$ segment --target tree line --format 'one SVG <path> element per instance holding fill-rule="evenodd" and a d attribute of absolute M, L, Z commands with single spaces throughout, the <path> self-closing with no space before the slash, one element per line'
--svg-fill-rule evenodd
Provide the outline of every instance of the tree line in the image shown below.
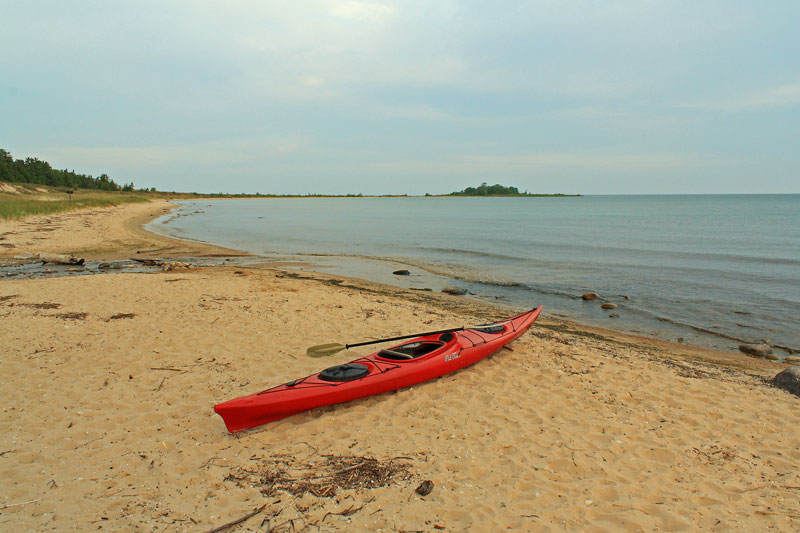
<path fill-rule="evenodd" d="M 107 174 L 103 173 L 98 177 L 77 173 L 73 170 L 61 170 L 55 169 L 47 162 L 34 157 L 28 157 L 24 159 L 14 159 L 6 149 L 0 149 L 0 181 L 35 184 L 56 187 L 94 189 L 112 191 L 134 191 L 134 186 L 132 182 L 121 186 L 113 181 Z"/>
<path fill-rule="evenodd" d="M 477 187 L 468 187 L 460 191 L 450 193 L 449 196 L 512 196 L 535 197 L 559 197 L 582 196 L 578 194 L 565 194 L 559 193 L 551 194 L 531 193 L 527 191 L 520 192 L 517 187 L 509 186 L 504 186 L 499 184 L 489 185 L 484 182 Z"/>
<path fill-rule="evenodd" d="M 522 193 L 521 194 L 517 187 L 509 186 L 504 186 L 499 184 L 489 185 L 485 182 L 477 187 L 468 187 L 461 191 L 453 192 L 449 194 L 452 196 L 526 196 L 530 194 L 526 192 Z"/>

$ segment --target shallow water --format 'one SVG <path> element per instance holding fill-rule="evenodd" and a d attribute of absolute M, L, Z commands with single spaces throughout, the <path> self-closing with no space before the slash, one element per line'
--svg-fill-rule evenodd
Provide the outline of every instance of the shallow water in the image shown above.
<path fill-rule="evenodd" d="M 800 195 L 699 195 L 695 196 L 596 196 L 573 198 L 341 198 L 217 200 L 182 202 L 179 210 L 150 224 L 153 231 L 275 257 L 312 259 L 322 270 L 406 286 L 439 288 L 456 280 L 479 297 L 523 307 L 545 304 L 548 313 L 562 314 L 588 323 L 729 350 L 741 342 L 758 342 L 768 338 L 776 345 L 800 349 Z M 408 265 L 412 277 L 391 276 L 392 266 L 371 258 L 387 259 Z M 577 297 L 588 290 L 599 293 L 601 301 L 584 302 Z M 601 310 L 601 302 L 619 304 L 613 311 Z"/>

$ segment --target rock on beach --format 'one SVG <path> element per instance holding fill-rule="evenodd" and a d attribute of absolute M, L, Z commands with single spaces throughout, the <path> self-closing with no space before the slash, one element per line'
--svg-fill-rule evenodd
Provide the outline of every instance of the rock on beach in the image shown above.
<path fill-rule="evenodd" d="M 588 292 L 581 295 L 581 299 L 585 300 L 583 301 L 593 300 L 598 298 L 597 294 L 593 292 Z"/>
<path fill-rule="evenodd" d="M 461 287 L 455 286 L 445 286 L 441 291 L 441 292 L 454 295 L 464 295 L 468 293 L 467 289 Z"/>
<path fill-rule="evenodd" d="M 741 352 L 751 356 L 763 358 L 764 357 L 771 353 L 771 347 L 765 344 L 753 345 L 741 344 L 743 345 L 739 345 L 739 349 Z"/>
<path fill-rule="evenodd" d="M 792 366 L 787 368 L 775 376 L 773 382 L 775 386 L 800 397 L 800 367 Z"/>

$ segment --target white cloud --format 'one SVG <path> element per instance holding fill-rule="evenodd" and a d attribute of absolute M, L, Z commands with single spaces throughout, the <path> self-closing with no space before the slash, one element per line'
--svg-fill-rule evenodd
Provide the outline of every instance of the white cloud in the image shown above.
<path fill-rule="evenodd" d="M 84 172 L 112 172 L 112 169 L 124 168 L 136 171 L 161 169 L 184 165 L 189 161 L 194 165 L 213 166 L 217 165 L 226 166 L 278 158 L 307 149 L 311 146 L 311 140 L 302 136 L 285 136 L 215 141 L 192 144 L 141 146 L 53 146 L 39 150 L 43 158 L 52 162 L 58 168 L 62 161 L 69 162 L 70 168 L 80 169 Z M 102 169 L 96 171 L 90 169 Z"/>
<path fill-rule="evenodd" d="M 330 9 L 331 14 L 337 17 L 353 20 L 368 21 L 379 21 L 391 17 L 395 12 L 395 8 L 384 4 L 363 2 L 350 0 L 342 2 L 334 2 Z"/>
<path fill-rule="evenodd" d="M 716 100 L 683 105 L 687 108 L 711 111 L 734 112 L 743 112 L 786 107 L 792 107 L 800 105 L 800 83 L 794 83 L 767 88 L 731 97 L 723 97 Z"/>
<path fill-rule="evenodd" d="M 543 153 L 539 154 L 493 155 L 468 155 L 461 158 L 464 163 L 471 165 L 488 167 L 494 169 L 509 169 L 555 167 L 598 169 L 640 170 L 674 168 L 696 168 L 731 163 L 730 159 L 721 160 L 717 156 L 711 155 L 676 154 L 600 154 L 578 153 Z"/>

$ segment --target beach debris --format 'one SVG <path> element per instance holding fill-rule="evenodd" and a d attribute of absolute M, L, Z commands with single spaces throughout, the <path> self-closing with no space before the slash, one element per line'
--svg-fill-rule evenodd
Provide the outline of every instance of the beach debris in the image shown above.
<path fill-rule="evenodd" d="M 171 262 L 166 262 L 162 264 L 162 269 L 164 272 L 168 272 L 176 270 L 187 270 L 193 268 L 193 265 L 189 263 L 178 261 L 169 261 Z"/>
<path fill-rule="evenodd" d="M 410 275 L 410 271 L 403 269 L 399 270 L 393 271 L 393 274 L 396 275 L 402 275 L 406 276 Z"/>
<path fill-rule="evenodd" d="M 412 287 L 411 290 L 428 292 L 432 292 L 432 289 L 430 288 L 418 288 Z"/>
<path fill-rule="evenodd" d="M 618 305 L 613 303 L 603 303 L 601 306 L 601 308 L 607 310 L 614 309 L 618 307 Z"/>
<path fill-rule="evenodd" d="M 71 265 L 83 265 L 85 261 L 83 258 L 79 258 L 72 255 L 54 254 L 52 253 L 40 252 L 36 254 L 37 258 L 44 263 L 51 263 Z"/>
<path fill-rule="evenodd" d="M 443 288 L 441 292 L 453 295 L 464 295 L 468 293 L 467 289 L 461 287 L 449 285 Z"/>
<path fill-rule="evenodd" d="M 611 313 L 607 316 L 609 316 L 609 318 L 619 318 L 620 315 L 617 313 Z"/>
<path fill-rule="evenodd" d="M 775 376 L 773 383 L 775 386 L 788 392 L 800 397 L 800 369 L 796 366 L 790 366 Z"/>
<path fill-rule="evenodd" d="M 598 298 L 599 297 L 596 293 L 592 292 L 588 292 L 581 295 L 581 299 L 585 301 L 593 300 Z"/>
<path fill-rule="evenodd" d="M 111 316 L 110 316 L 108 320 L 129 319 L 131 319 L 135 317 L 135 313 L 118 313 Z"/>
<path fill-rule="evenodd" d="M 380 461 L 376 458 L 356 456 L 322 455 L 322 460 L 306 463 L 297 461 L 293 456 L 281 455 L 262 459 L 253 469 L 237 468 L 223 479 L 236 483 L 239 487 L 257 487 L 265 496 L 272 496 L 281 491 L 300 497 L 309 494 L 318 498 L 330 498 L 336 496 L 338 489 L 369 489 L 388 486 L 396 479 L 405 480 L 411 477 L 409 464 L 400 461 L 411 459 L 407 457 L 396 457 Z"/>
<path fill-rule="evenodd" d="M 421 496 L 426 496 L 431 493 L 434 487 L 434 483 L 430 480 L 424 480 L 414 491 Z"/>
<path fill-rule="evenodd" d="M 737 348 L 741 352 L 754 357 L 758 357 L 762 358 L 767 356 L 772 351 L 770 346 L 765 344 L 754 345 L 742 344 Z"/>

